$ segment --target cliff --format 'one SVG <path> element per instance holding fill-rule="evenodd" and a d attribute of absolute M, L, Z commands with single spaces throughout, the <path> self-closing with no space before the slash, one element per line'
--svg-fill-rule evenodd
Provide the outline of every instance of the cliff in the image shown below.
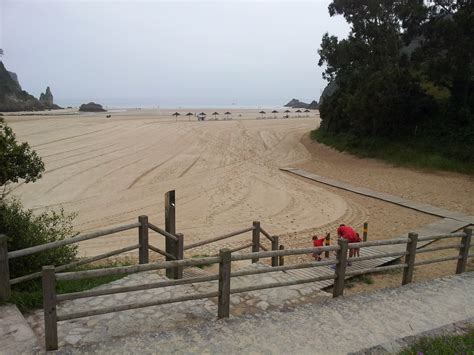
<path fill-rule="evenodd" d="M 106 112 L 106 111 L 102 106 L 102 105 L 92 102 L 90 102 L 86 104 L 82 104 L 79 109 L 79 111 L 84 112 Z"/>
<path fill-rule="evenodd" d="M 50 96 L 44 99 L 43 102 L 37 99 L 21 88 L 16 74 L 8 71 L 7 70 L 2 62 L 0 60 L 0 111 L 6 112 L 23 111 L 38 111 L 48 109 L 56 109 L 61 108 L 52 102 L 53 98 L 50 89 L 49 92 Z"/>

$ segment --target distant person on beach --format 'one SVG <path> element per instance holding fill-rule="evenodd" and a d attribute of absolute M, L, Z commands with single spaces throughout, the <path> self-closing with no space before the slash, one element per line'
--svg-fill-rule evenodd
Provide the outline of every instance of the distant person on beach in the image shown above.
<path fill-rule="evenodd" d="M 359 234 L 355 231 L 352 227 L 341 224 L 337 230 L 338 237 L 346 239 L 349 243 L 357 243 L 361 241 Z M 350 249 L 349 252 L 349 258 L 355 257 L 356 255 L 359 256 L 359 250 L 357 249 Z M 350 266 L 352 265 L 351 261 L 348 261 L 347 265 Z"/>
<path fill-rule="evenodd" d="M 323 247 L 326 238 L 323 236 L 322 235 L 320 239 L 317 235 L 314 235 L 312 238 L 314 247 Z M 321 261 L 321 257 L 322 251 L 316 251 L 318 252 L 313 252 L 312 256 L 314 257 L 315 261 Z"/>

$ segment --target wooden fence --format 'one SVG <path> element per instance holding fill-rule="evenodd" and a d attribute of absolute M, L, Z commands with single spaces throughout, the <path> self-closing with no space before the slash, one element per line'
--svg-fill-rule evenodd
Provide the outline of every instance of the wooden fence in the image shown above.
<path fill-rule="evenodd" d="M 355 243 L 348 244 L 347 240 L 339 239 L 337 245 L 315 248 L 263 251 L 253 251 L 249 253 L 232 254 L 231 249 L 221 249 L 219 255 L 202 258 L 168 261 L 129 266 L 61 273 L 56 273 L 54 266 L 45 266 L 42 271 L 45 326 L 45 342 L 47 351 L 58 349 L 57 322 L 84 317 L 152 306 L 217 297 L 218 301 L 217 314 L 219 318 L 229 317 L 230 309 L 230 295 L 238 293 L 274 288 L 334 279 L 333 297 L 343 296 L 346 277 L 380 272 L 403 268 L 402 285 L 411 283 L 415 266 L 425 265 L 457 259 L 456 274 L 464 272 L 468 258 L 474 257 L 469 252 L 471 243 L 472 229 L 466 228 L 462 233 L 421 237 L 414 233 L 409 233 L 407 238 Z M 56 294 L 56 282 L 63 280 L 77 280 L 109 275 L 123 275 L 154 270 L 177 268 L 215 264 L 219 264 L 219 274 L 187 279 L 169 280 L 140 285 L 62 294 Z M 218 288 L 213 292 L 194 294 L 171 298 L 104 307 L 100 309 L 85 310 L 71 313 L 57 313 L 57 304 L 62 301 L 172 286 L 205 282 L 218 280 Z M 325 266 L 336 264 L 334 274 L 302 279 L 255 285 L 231 289 L 231 279 L 236 277 L 281 271 Z M 406 244 L 406 251 L 388 253 L 352 258 L 353 262 L 390 257 L 405 257 L 401 264 L 351 271 L 346 270 L 348 250 L 353 249 L 389 245 Z M 316 252 L 331 252 L 336 251 L 336 260 L 302 263 L 291 265 L 280 265 L 269 268 L 262 268 L 232 272 L 231 262 L 245 260 L 258 260 L 262 258 L 276 258 L 292 255 L 301 255 Z M 444 250 L 446 249 L 459 249 L 458 255 L 449 257 L 420 261 L 416 262 L 416 254 Z M 461 243 L 427 248 L 416 250 L 418 241 L 432 241 L 446 238 L 461 238 Z"/>

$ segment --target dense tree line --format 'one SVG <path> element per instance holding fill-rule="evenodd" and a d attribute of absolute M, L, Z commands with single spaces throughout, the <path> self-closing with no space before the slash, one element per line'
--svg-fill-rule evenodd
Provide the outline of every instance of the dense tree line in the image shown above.
<path fill-rule="evenodd" d="M 341 40 L 326 33 L 323 37 L 319 51 L 319 66 L 326 66 L 323 76 L 337 88 L 332 95 L 325 97 L 320 107 L 322 121 L 320 129 L 329 134 L 351 134 L 362 139 L 374 137 L 396 140 L 424 139 L 459 146 L 464 145 L 464 149 L 454 149 L 455 153 L 473 160 L 474 119 L 474 1 L 443 1 L 345 0 L 334 0 L 329 6 L 330 16 L 342 15 L 351 26 L 348 37 Z"/>

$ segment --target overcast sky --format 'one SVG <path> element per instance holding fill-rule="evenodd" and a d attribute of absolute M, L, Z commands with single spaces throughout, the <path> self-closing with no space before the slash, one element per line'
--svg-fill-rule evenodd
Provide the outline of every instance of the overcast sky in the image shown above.
<path fill-rule="evenodd" d="M 263 106 L 283 104 L 293 97 L 308 101 L 318 98 L 326 83 L 321 77 L 322 69 L 317 66 L 319 44 L 325 31 L 345 38 L 349 28 L 342 17 L 330 18 L 327 9 L 329 1 L 284 2 L 268 1 L 251 2 L 247 1 L 121 1 L 101 0 L 93 1 L 65 0 L 61 1 L 35 0 L 0 0 L 0 46 L 5 52 L 3 60 L 8 69 L 17 73 L 23 88 L 36 96 L 49 84 L 57 101 L 62 104 L 75 104 L 82 101 L 93 100 L 110 105 L 126 99 L 133 105 L 226 105 L 230 104 Z"/>

